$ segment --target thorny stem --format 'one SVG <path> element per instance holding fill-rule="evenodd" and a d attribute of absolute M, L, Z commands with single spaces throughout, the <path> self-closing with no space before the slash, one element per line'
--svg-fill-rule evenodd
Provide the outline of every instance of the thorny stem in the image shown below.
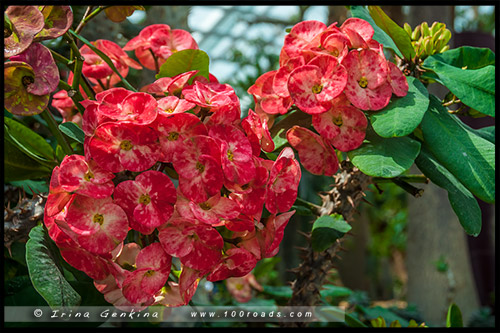
<path fill-rule="evenodd" d="M 324 251 L 318 252 L 314 251 L 309 243 L 307 247 L 303 249 L 302 263 L 296 268 L 291 271 L 296 274 L 296 278 L 292 285 L 293 294 L 288 303 L 288 306 L 314 306 L 319 304 L 320 300 L 320 290 L 327 279 L 329 272 L 334 266 L 334 260 L 338 253 L 342 248 L 341 243 L 346 236 L 341 237 L 332 246 Z M 340 172 L 334 176 L 335 183 L 331 191 L 319 193 L 323 203 L 320 209 L 318 216 L 322 216 L 336 213 L 342 215 L 346 221 L 350 222 L 357 211 L 357 205 L 361 202 L 364 197 L 364 193 L 372 182 L 371 178 L 360 171 L 347 161 L 341 161 Z M 303 322 L 292 323 L 290 322 L 283 322 L 279 324 L 284 327 L 302 327 L 307 324 Z M 308 241 L 310 242 L 310 236 L 306 234 Z"/>
<path fill-rule="evenodd" d="M 58 125 L 55 120 L 53 116 L 48 109 L 45 109 L 41 114 L 41 116 L 45 121 L 47 124 L 49 129 L 54 136 L 55 136 L 57 141 L 62 148 L 65 154 L 69 155 L 73 154 L 73 150 L 64 136 L 63 133 L 59 130 Z"/>

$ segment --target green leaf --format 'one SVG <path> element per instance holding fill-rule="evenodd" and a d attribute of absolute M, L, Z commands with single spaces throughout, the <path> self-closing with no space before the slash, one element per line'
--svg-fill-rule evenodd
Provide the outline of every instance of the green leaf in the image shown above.
<path fill-rule="evenodd" d="M 53 168 L 40 164 L 38 160 L 33 159 L 24 153 L 15 145 L 9 140 L 4 140 L 4 181 L 8 182 L 13 181 L 17 181 L 47 177 L 51 174 Z"/>
<path fill-rule="evenodd" d="M 486 115 L 495 117 L 495 69 L 494 62 L 491 58 L 491 54 L 483 49 L 470 47 L 465 49 L 451 50 L 443 53 L 430 56 L 423 62 L 422 67 L 433 71 L 439 78 L 439 82 L 445 86 L 466 105 Z"/>
<path fill-rule="evenodd" d="M 389 309 L 378 306 L 372 307 L 364 307 L 356 304 L 356 308 L 360 310 L 364 315 L 368 319 L 373 319 L 381 317 L 387 322 L 391 323 L 396 320 L 403 326 L 407 327 L 410 324 L 407 320 L 393 312 Z"/>
<path fill-rule="evenodd" d="M 490 65 L 495 66 L 495 54 L 488 48 L 482 48 L 467 46 L 463 46 L 461 47 L 455 48 L 439 54 L 441 60 L 446 63 L 452 66 L 460 68 L 465 67 L 470 70 L 479 69 Z"/>
<path fill-rule="evenodd" d="M 48 142 L 41 136 L 23 124 L 13 119 L 4 117 L 4 139 L 10 141 L 21 151 L 30 157 L 43 163 L 50 165 L 54 163 L 55 155 L 54 151 Z"/>
<path fill-rule="evenodd" d="M 366 325 L 358 319 L 352 315 L 348 313 L 345 313 L 345 322 L 348 327 L 367 327 L 367 325 Z"/>
<path fill-rule="evenodd" d="M 18 187 L 23 188 L 23 189 L 27 194 L 31 195 L 35 194 L 32 192 L 39 193 L 48 192 L 49 190 L 48 182 L 44 180 L 37 181 L 31 180 L 25 180 L 21 181 L 11 181 L 10 184 L 16 187 Z"/>
<path fill-rule="evenodd" d="M 447 328 L 454 327 L 463 327 L 463 323 L 462 316 L 461 312 L 459 308 L 456 304 L 452 303 L 449 308 L 448 311 L 447 315 L 446 326 Z"/>
<path fill-rule="evenodd" d="M 72 122 L 64 122 L 59 125 L 59 129 L 62 130 L 60 131 L 69 137 L 82 144 L 84 143 L 85 135 L 83 131 L 79 126 Z"/>
<path fill-rule="evenodd" d="M 55 308 L 61 307 L 66 308 L 80 305 L 81 299 L 80 295 L 75 291 L 64 277 L 62 272 L 56 263 L 58 256 L 57 250 L 42 225 L 39 225 L 31 230 L 29 234 L 29 239 L 26 245 L 26 260 L 30 277 L 33 285 L 37 291 L 46 301 L 50 307 Z"/>
<path fill-rule="evenodd" d="M 372 126 L 376 133 L 385 138 L 405 136 L 413 132 L 415 128 L 419 125 L 428 107 L 429 101 L 429 96 L 428 91 L 422 83 L 416 78 L 409 76 L 407 79 L 409 87 L 407 95 L 403 97 L 393 97 L 386 108 L 380 111 L 371 114 L 370 119 Z"/>
<path fill-rule="evenodd" d="M 158 74 L 155 78 L 168 77 L 172 77 L 179 74 L 194 70 L 200 71 L 194 76 L 202 76 L 208 79 L 209 77 L 209 56 L 204 51 L 197 49 L 186 49 L 172 54 L 161 66 Z"/>
<path fill-rule="evenodd" d="M 408 137 L 388 138 L 382 138 L 375 135 L 370 135 L 367 131 L 367 140 L 358 148 L 348 152 L 348 156 L 352 163 L 364 173 L 370 176 L 375 177 L 392 178 L 400 175 L 411 167 L 420 150 L 420 143 Z"/>
<path fill-rule="evenodd" d="M 314 223 L 312 228 L 311 243 L 312 249 L 315 251 L 320 252 L 325 250 L 335 243 L 338 238 L 340 238 L 352 228 L 344 219 L 342 215 L 336 214 L 331 215 L 318 217 Z"/>
<path fill-rule="evenodd" d="M 410 36 L 397 24 L 388 16 L 387 16 L 379 6 L 368 6 L 368 10 L 375 23 L 392 39 L 399 50 L 405 59 L 410 60 L 414 58 L 416 54 L 411 42 Z"/>
<path fill-rule="evenodd" d="M 288 286 L 274 286 L 264 285 L 263 288 L 263 293 L 267 294 L 274 297 L 283 298 L 291 298 L 293 293 L 293 290 Z"/>
<path fill-rule="evenodd" d="M 470 191 L 479 198 L 488 203 L 495 203 L 495 145 L 467 128 L 463 124 L 457 117 L 450 115 L 435 96 L 431 96 L 429 108 L 424 117 L 421 124 L 422 133 L 425 145 L 428 149 L 443 166 L 448 170 Z"/>
<path fill-rule="evenodd" d="M 482 218 L 482 213 L 476 198 L 472 194 L 452 173 L 439 163 L 436 159 L 427 149 L 425 145 L 421 149 L 421 151 L 415 162 L 417 166 L 433 183 L 447 191 L 450 204 L 466 233 L 473 236 L 477 236 L 481 232 Z"/>
<path fill-rule="evenodd" d="M 485 127 L 478 129 L 470 129 L 474 132 L 481 137 L 485 139 L 494 144 L 495 144 L 495 126 L 488 126 L 490 127 Z"/>
<path fill-rule="evenodd" d="M 403 56 L 394 42 L 388 34 L 386 33 L 379 27 L 377 25 L 373 19 L 370 15 L 369 11 L 363 6 L 350 6 L 350 10 L 353 17 L 360 18 L 366 20 L 373 28 L 375 32 L 372 38 L 373 39 L 380 43 L 386 48 L 393 50 L 401 59 Z"/>
<path fill-rule="evenodd" d="M 345 287 L 337 286 L 329 284 L 330 285 L 324 285 L 322 290 L 320 292 L 321 297 L 330 297 L 334 298 L 345 297 L 349 296 L 353 293 L 351 289 Z"/>

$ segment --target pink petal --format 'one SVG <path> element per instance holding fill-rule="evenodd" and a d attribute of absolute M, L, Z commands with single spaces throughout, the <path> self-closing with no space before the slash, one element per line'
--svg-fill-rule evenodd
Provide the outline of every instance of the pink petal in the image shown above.
<path fill-rule="evenodd" d="M 329 143 L 325 142 L 320 136 L 305 128 L 295 126 L 287 131 L 287 139 L 291 146 L 297 150 L 299 155 L 300 161 L 304 168 L 313 174 L 318 175 L 332 176 L 338 169 L 338 160 L 335 152 Z"/>

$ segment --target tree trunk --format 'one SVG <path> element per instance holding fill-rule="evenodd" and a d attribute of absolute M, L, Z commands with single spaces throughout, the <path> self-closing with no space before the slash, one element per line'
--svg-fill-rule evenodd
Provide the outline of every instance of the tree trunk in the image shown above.
<path fill-rule="evenodd" d="M 466 324 L 472 312 L 478 308 L 479 303 L 470 265 L 466 236 L 458 220 L 449 203 L 446 191 L 432 184 L 421 185 L 424 190 L 423 196 L 417 199 L 412 197 L 409 201 L 409 213 L 407 255 L 408 284 L 407 301 L 416 304 L 427 324 L 444 326 L 448 307 L 453 302 L 457 304 L 461 310 Z M 426 20 L 430 26 L 435 21 L 446 23 L 447 27 L 452 27 L 452 6 L 412 6 L 407 21 L 413 28 L 422 22 Z M 447 90 L 435 85 L 431 85 L 429 91 L 441 99 Z"/>

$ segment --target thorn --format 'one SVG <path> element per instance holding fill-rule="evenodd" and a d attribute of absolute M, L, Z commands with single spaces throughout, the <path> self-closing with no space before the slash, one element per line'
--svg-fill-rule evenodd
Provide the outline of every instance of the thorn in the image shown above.
<path fill-rule="evenodd" d="M 306 251 L 308 249 L 306 247 L 294 246 L 295 249 L 302 251 Z"/>
<path fill-rule="evenodd" d="M 355 205 L 353 200 L 351 196 L 347 196 L 347 199 L 349 203 L 350 203 L 353 208 L 355 208 Z"/>
<path fill-rule="evenodd" d="M 296 231 L 307 239 L 309 240 L 311 238 L 311 234 L 309 233 L 304 232 L 300 230 L 298 230 Z"/>
<path fill-rule="evenodd" d="M 373 207 L 375 207 L 375 205 L 367 200 L 363 197 L 364 198 L 361 198 L 362 201 L 368 204 Z"/>

